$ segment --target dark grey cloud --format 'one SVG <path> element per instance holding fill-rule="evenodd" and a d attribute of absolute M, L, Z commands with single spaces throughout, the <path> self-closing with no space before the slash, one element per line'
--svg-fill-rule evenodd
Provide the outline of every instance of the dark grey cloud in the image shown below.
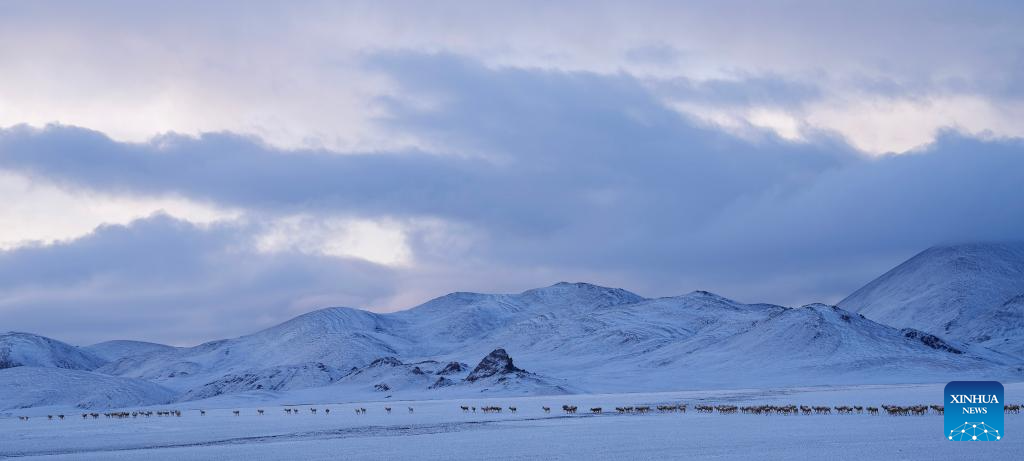
<path fill-rule="evenodd" d="M 92 294 L 82 279 L 105 281 L 102 290 L 73 303 L 70 290 L 56 290 L 68 300 L 25 294 L 26 307 L 10 319 L 33 325 L 48 309 L 68 315 L 114 317 L 113 305 L 167 315 L 178 290 L 207 273 L 229 278 L 221 285 L 184 290 L 190 303 L 221 319 L 260 298 L 258 311 L 273 315 L 273 308 L 344 279 L 341 290 L 367 302 L 414 286 L 425 292 L 526 288 L 559 280 L 580 278 L 630 288 L 646 295 L 669 295 L 705 288 L 744 300 L 789 303 L 838 300 L 877 274 L 927 246 L 942 242 L 1019 238 L 1024 229 L 1024 145 L 1017 139 L 977 140 L 948 132 L 920 152 L 876 157 L 861 156 L 837 137 L 822 133 L 806 142 L 789 142 L 766 132 L 755 140 L 741 139 L 694 123 L 665 107 L 646 84 L 630 76 L 488 67 L 456 56 L 401 53 L 373 56 L 367 67 L 387 76 L 409 96 L 439 102 L 427 108 L 400 98 L 385 101 L 389 115 L 378 123 L 449 149 L 443 152 L 338 153 L 277 150 L 251 138 L 221 132 L 196 138 L 168 134 L 143 144 L 120 143 L 83 128 L 54 126 L 41 130 L 20 127 L 0 131 L 0 168 L 74 186 L 126 194 L 174 193 L 246 210 L 257 216 L 304 214 L 439 219 L 472 229 L 475 241 L 462 252 L 445 251 L 447 245 L 414 233 L 410 238 L 417 265 L 396 272 L 323 258 L 277 256 L 252 281 L 236 269 L 270 257 L 224 251 L 252 229 L 199 230 L 163 219 L 99 231 L 92 237 L 54 247 L 24 249 L 0 256 L 4 292 L 63 281 Z M 152 246 L 168 264 L 150 269 L 135 256 Z M 766 80 L 753 94 L 808 93 Z M 137 296 L 117 293 L 118 283 L 129 286 L 139 278 L 154 290 Z M 715 87 L 715 98 L 750 98 L 751 88 Z M 167 252 L 156 242 L 170 238 Z"/>
<path fill-rule="evenodd" d="M 613 199 L 636 219 L 645 218 L 654 207 L 669 215 L 697 216 L 710 213 L 739 196 L 757 193 L 854 160 L 857 154 L 840 141 L 823 138 L 816 145 L 792 144 L 768 134 L 756 145 L 712 129 L 697 126 L 665 106 L 633 77 L 509 69 L 493 71 L 472 61 L 445 55 L 394 54 L 374 57 L 373 67 L 396 78 L 406 92 L 443 98 L 442 110 L 425 112 L 397 100 L 389 102 L 391 117 L 380 122 L 393 130 L 409 132 L 455 151 L 482 153 L 477 157 L 412 152 L 337 155 L 314 151 L 279 152 L 252 139 L 229 134 L 206 134 L 199 139 L 169 134 L 144 144 L 119 144 L 98 133 L 71 127 L 51 127 L 41 131 L 25 127 L 6 130 L 0 137 L 0 167 L 109 192 L 175 193 L 225 204 L 272 211 L 343 210 L 354 213 L 440 216 L 453 219 L 499 223 L 521 232 L 550 229 L 579 222 L 569 208 L 603 214 L 603 203 Z M 677 199 L 702 195 L 703 200 Z"/>

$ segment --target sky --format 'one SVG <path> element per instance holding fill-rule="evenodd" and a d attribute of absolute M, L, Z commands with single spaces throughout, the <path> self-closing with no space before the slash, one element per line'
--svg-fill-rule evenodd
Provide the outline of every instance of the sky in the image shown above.
<path fill-rule="evenodd" d="M 246 334 L 320 307 L 349 306 L 384 312 L 408 308 L 452 291 L 517 292 L 564 280 L 625 288 L 651 298 L 707 290 L 738 300 L 796 306 L 817 301 L 833 303 L 917 252 L 940 243 L 1019 240 L 1024 233 L 1024 10 L 1019 2 L 869 1 L 843 2 L 199 2 L 40 2 L 0 3 L 0 331 L 29 331 L 82 345 L 117 338 L 185 345 Z"/>

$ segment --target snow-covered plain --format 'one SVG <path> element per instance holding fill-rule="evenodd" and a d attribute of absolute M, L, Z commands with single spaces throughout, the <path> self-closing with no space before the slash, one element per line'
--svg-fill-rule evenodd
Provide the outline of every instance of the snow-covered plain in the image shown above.
<path fill-rule="evenodd" d="M 943 418 L 935 414 L 901 417 L 858 415 L 746 415 L 696 414 L 693 403 L 734 404 L 863 405 L 941 403 L 944 383 L 939 384 L 685 391 L 664 393 L 567 395 L 477 399 L 327 403 L 330 396 L 280 394 L 276 400 L 253 408 L 242 398 L 203 401 L 207 415 L 201 417 L 192 402 L 172 407 L 183 410 L 183 416 L 118 419 L 72 417 L 61 422 L 44 417 L 60 408 L 34 408 L 0 417 L 0 457 L 89 460 L 126 459 L 167 460 L 216 459 L 677 459 L 690 457 L 729 459 L 1016 459 L 1024 449 L 1024 415 L 1006 415 L 1005 438 L 999 442 L 975 444 L 947 441 L 943 436 Z M 615 405 L 652 405 L 684 402 L 692 406 L 687 413 L 615 414 Z M 501 414 L 462 412 L 460 405 L 507 407 Z M 1006 399 L 1018 402 L 1024 395 L 1024 383 L 1006 384 Z M 568 417 L 558 410 L 563 403 L 579 406 L 579 414 Z M 591 415 L 588 410 L 596 405 L 604 408 L 605 414 Z M 12 416 L 23 413 L 35 416 L 22 422 Z M 300 408 L 298 415 L 284 413 L 283 408 Z M 366 415 L 356 415 L 354 408 L 366 407 Z M 508 412 L 508 405 L 519 408 L 515 414 Z M 315 416 L 308 409 L 312 406 L 319 410 Z M 255 408 L 267 411 L 260 417 Z M 542 406 L 553 407 L 549 415 Z"/>

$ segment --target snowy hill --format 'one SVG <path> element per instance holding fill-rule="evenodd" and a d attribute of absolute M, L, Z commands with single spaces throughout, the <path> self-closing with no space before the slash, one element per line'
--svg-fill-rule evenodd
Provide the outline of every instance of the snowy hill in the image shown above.
<path fill-rule="evenodd" d="M 127 357 L 102 367 L 99 371 L 115 375 L 146 379 L 195 395 L 206 395 L 230 389 L 239 391 L 248 384 L 251 390 L 271 388 L 290 389 L 293 385 L 279 380 L 313 383 L 321 383 L 326 376 L 317 367 L 298 367 L 299 373 L 283 370 L 300 364 L 321 363 L 335 371 L 363 367 L 382 357 L 402 357 L 424 361 L 458 350 L 468 344 L 476 344 L 483 338 L 501 333 L 509 325 L 541 315 L 566 318 L 619 304 L 645 299 L 627 291 L 580 283 L 560 283 L 550 287 L 526 291 L 519 294 L 490 294 L 456 293 L 441 297 L 409 310 L 391 314 L 376 314 L 352 308 L 330 308 L 312 312 L 254 334 L 234 339 L 210 342 L 199 346 Z M 496 347 L 484 350 L 466 349 L 464 362 L 476 361 Z"/>
<path fill-rule="evenodd" d="M 113 362 L 127 357 L 140 356 L 158 352 L 169 352 L 178 348 L 161 344 L 140 341 L 120 340 L 112 340 L 81 348 L 109 362 Z"/>
<path fill-rule="evenodd" d="M 330 387 L 343 395 L 382 398 L 420 396 L 441 397 L 488 394 L 507 395 L 544 395 L 569 393 L 569 388 L 565 383 L 518 368 L 504 349 L 497 349 L 488 354 L 471 370 L 466 364 L 458 362 L 441 363 L 433 360 L 405 363 L 394 357 L 381 358 L 364 367 L 355 368 Z"/>
<path fill-rule="evenodd" d="M 345 395 L 422 395 L 430 390 L 440 395 L 482 391 L 512 393 L 584 391 L 658 391 L 683 387 L 782 384 L 802 385 L 865 382 L 915 382 L 982 373 L 1012 375 L 1007 356 L 956 342 L 943 349 L 941 339 L 885 326 L 832 306 L 813 305 L 795 309 L 766 304 L 743 304 L 703 290 L 671 298 L 647 299 L 624 290 L 581 283 L 561 283 L 516 294 L 453 293 L 408 310 L 390 314 L 376 314 L 344 307 L 312 312 L 254 334 L 183 349 L 123 359 L 99 369 L 103 372 L 147 379 L 183 392 L 182 400 L 253 391 L 281 391 L 329 385 Z M 456 372 L 440 373 L 449 364 L 475 363 L 500 348 L 509 352 L 532 373 L 491 380 L 466 380 L 472 371 L 459 364 Z"/>
<path fill-rule="evenodd" d="M 171 401 L 175 395 L 173 391 L 143 380 L 120 378 L 87 371 L 56 368 L 45 368 L 24 366 L 0 370 L 0 409 L 10 409 L 49 406 L 74 407 L 85 409 L 119 408 L 129 406 L 161 404 Z"/>
<path fill-rule="evenodd" d="M 946 343 L 936 337 L 907 330 L 903 331 L 868 320 L 862 316 L 834 306 L 815 304 L 802 307 L 774 312 L 766 319 L 756 323 L 746 330 L 707 346 L 702 352 L 683 359 L 688 366 L 724 385 L 723 376 L 745 381 L 759 380 L 772 383 L 796 385 L 826 380 L 835 383 L 886 383 L 909 378 L 940 381 L 967 376 L 983 376 L 992 370 L 992 363 L 1007 364 L 1009 358 L 984 349 Z"/>
<path fill-rule="evenodd" d="M 456 398 L 468 395 L 525 395 L 594 392 L 666 391 L 687 388 L 874 383 L 906 383 L 947 381 L 954 378 L 1022 379 L 1016 358 L 968 342 L 951 340 L 917 329 L 891 327 L 840 307 L 814 304 L 795 309 L 769 304 L 744 304 L 703 290 L 676 297 L 648 299 L 624 290 L 581 283 L 561 283 L 516 294 L 452 293 L 405 311 L 381 315 L 352 308 L 330 308 L 312 312 L 250 335 L 182 349 L 120 341 L 92 346 L 104 356 L 117 359 L 95 370 L 99 373 L 142 379 L 174 390 L 174 400 L 185 401 L 243 394 L 252 399 L 314 387 L 342 399 Z M 1022 297 L 1010 297 L 986 324 L 1008 325 L 1002 335 L 1011 335 L 1021 316 Z M 988 327 L 983 334 L 1000 333 Z"/>
<path fill-rule="evenodd" d="M 388 332 L 396 322 L 389 317 L 351 308 L 329 308 L 302 315 L 277 326 L 249 335 L 233 339 L 209 342 L 198 346 L 154 353 L 139 357 L 130 357 L 97 370 L 109 374 L 147 379 L 175 389 L 183 390 L 194 389 L 230 375 L 274 374 L 273 369 L 293 367 L 302 364 L 323 363 L 333 368 L 344 369 L 368 363 L 379 357 L 398 354 L 394 347 L 405 345 L 406 340 L 392 336 Z M 303 371 L 312 375 L 320 375 L 322 371 L 315 367 L 297 367 L 298 373 L 283 372 L 294 379 L 308 379 L 318 383 L 320 377 L 302 376 Z"/>
<path fill-rule="evenodd" d="M 230 394 L 258 390 L 280 391 L 327 386 L 344 375 L 342 371 L 327 366 L 322 363 L 310 363 L 297 365 L 276 367 L 246 372 L 237 374 L 231 373 L 186 392 L 179 400 L 186 401 L 203 399 L 225 394 Z"/>
<path fill-rule="evenodd" d="M 390 395 L 395 392 L 424 390 L 436 382 L 438 373 L 443 368 L 441 363 L 433 361 L 426 361 L 414 363 L 405 363 L 394 357 L 388 357 L 380 358 L 363 367 L 354 368 L 337 382 L 337 386 L 344 388 L 349 392 L 356 393 L 376 393 L 382 397 Z"/>
<path fill-rule="evenodd" d="M 860 313 L 874 320 L 900 328 L 909 327 L 954 339 L 983 345 L 1024 358 L 1024 312 L 1020 298 L 1024 293 L 1024 243 L 1004 244 L 964 244 L 929 248 L 879 277 L 840 302 L 841 307 Z"/>
<path fill-rule="evenodd" d="M 455 345 L 481 340 L 499 334 L 505 329 L 521 321 L 539 316 L 550 318 L 564 318 L 578 315 L 595 313 L 608 307 L 639 302 L 646 299 L 623 289 L 602 287 L 590 284 L 561 282 L 548 287 L 530 290 L 517 294 L 454 293 L 435 299 L 416 307 L 391 314 L 406 327 L 402 333 L 422 338 L 420 347 L 426 347 L 426 354 L 439 353 L 450 350 Z M 473 356 L 483 355 L 495 348 L 480 351 Z"/>
<path fill-rule="evenodd" d="M 796 309 L 764 304 L 743 304 L 706 292 L 695 292 L 684 296 L 647 300 L 560 319 L 542 315 L 522 321 L 481 342 L 464 346 L 466 352 L 444 358 L 462 358 L 499 343 L 539 374 L 566 379 L 570 383 L 591 392 L 618 391 L 655 391 L 683 387 L 726 386 L 771 384 L 804 385 L 834 383 L 909 382 L 988 373 L 1010 373 L 1012 358 L 981 348 L 955 344 L 945 349 L 925 335 L 908 336 L 905 331 L 882 325 L 833 306 L 811 305 Z"/>
<path fill-rule="evenodd" d="M 56 340 L 33 334 L 14 332 L 0 334 L 0 369 L 24 366 L 61 368 L 83 370 L 92 370 L 106 363 L 104 359 L 88 351 Z"/>

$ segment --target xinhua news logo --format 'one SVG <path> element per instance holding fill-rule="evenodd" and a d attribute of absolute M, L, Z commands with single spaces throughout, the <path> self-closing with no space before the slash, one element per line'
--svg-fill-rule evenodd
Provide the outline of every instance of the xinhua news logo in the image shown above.
<path fill-rule="evenodd" d="M 945 386 L 944 428 L 947 439 L 953 441 L 999 441 L 1004 435 L 1004 389 L 1001 383 L 994 381 L 952 381 Z"/>

